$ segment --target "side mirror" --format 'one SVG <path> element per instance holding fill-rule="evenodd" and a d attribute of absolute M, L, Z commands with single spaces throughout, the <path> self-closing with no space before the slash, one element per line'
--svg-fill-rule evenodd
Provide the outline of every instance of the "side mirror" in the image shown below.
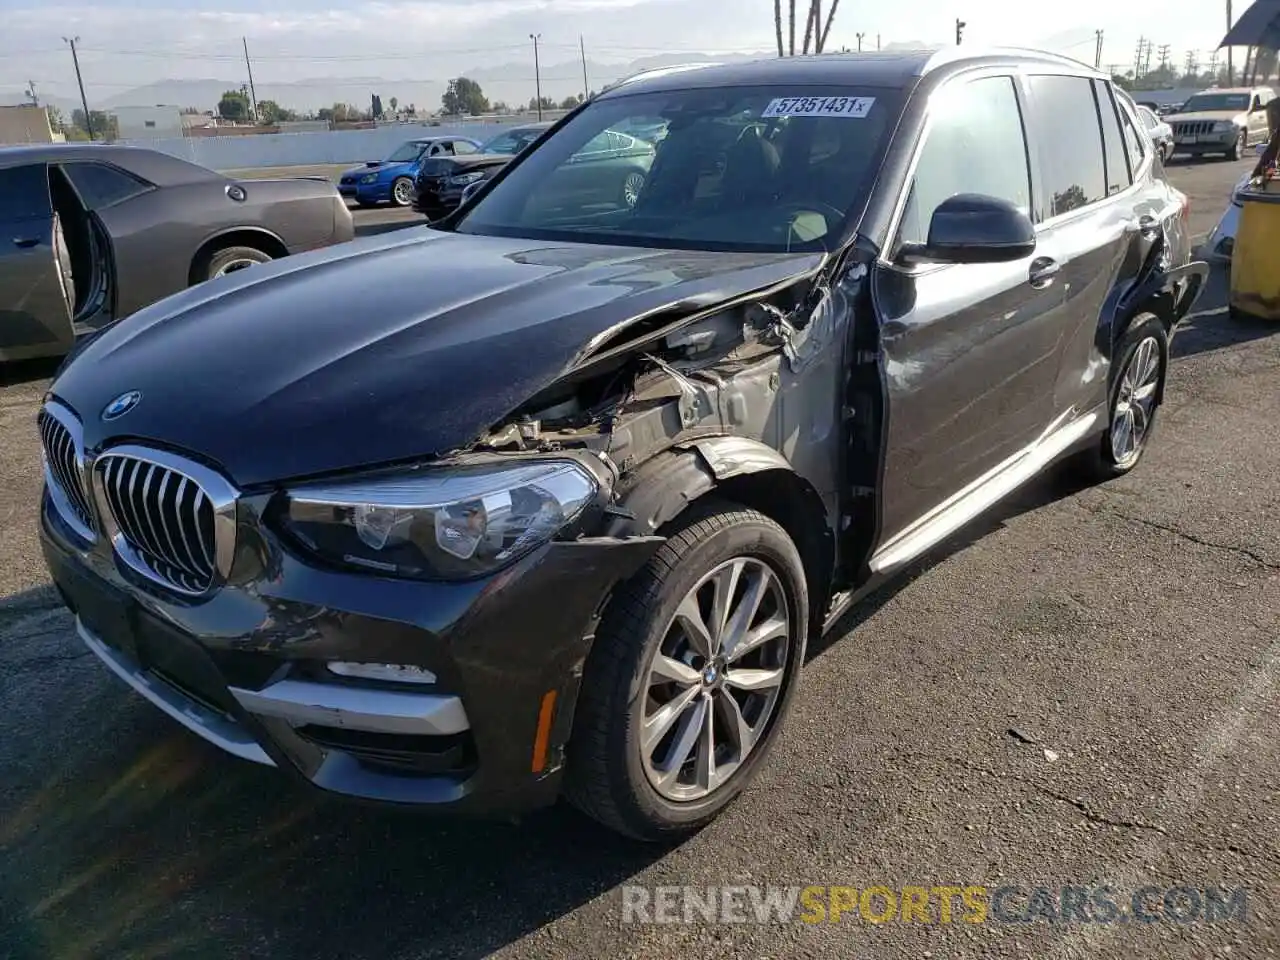
<path fill-rule="evenodd" d="M 1030 256 L 1036 248 L 1035 230 L 1028 216 L 1008 201 L 982 194 L 956 194 L 939 205 L 932 216 L 926 244 L 904 244 L 903 258 L 906 262 L 970 264 L 1011 262 Z"/>

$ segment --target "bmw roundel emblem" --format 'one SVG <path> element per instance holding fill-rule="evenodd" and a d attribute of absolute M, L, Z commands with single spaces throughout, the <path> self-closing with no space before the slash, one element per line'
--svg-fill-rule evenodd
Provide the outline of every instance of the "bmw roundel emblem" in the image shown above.
<path fill-rule="evenodd" d="M 114 399 L 104 407 L 101 417 L 104 421 L 110 421 L 118 418 L 126 414 L 136 407 L 142 398 L 141 392 L 136 390 L 124 393 Z"/>

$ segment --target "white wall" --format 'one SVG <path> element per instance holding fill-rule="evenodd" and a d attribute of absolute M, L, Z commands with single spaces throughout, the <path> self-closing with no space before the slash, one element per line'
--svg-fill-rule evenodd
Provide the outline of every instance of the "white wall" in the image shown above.
<path fill-rule="evenodd" d="M 127 140 L 133 139 L 146 140 L 181 137 L 183 129 L 180 110 L 177 106 L 124 106 L 108 111 L 116 117 L 119 138 Z"/>
<path fill-rule="evenodd" d="M 502 129 L 502 124 L 472 122 L 458 125 L 398 124 L 369 129 L 215 137 L 177 137 L 161 139 L 123 139 L 119 142 L 155 150 L 217 170 L 280 166 L 353 163 L 385 157 L 401 143 L 414 137 L 458 135 L 484 141 Z"/>

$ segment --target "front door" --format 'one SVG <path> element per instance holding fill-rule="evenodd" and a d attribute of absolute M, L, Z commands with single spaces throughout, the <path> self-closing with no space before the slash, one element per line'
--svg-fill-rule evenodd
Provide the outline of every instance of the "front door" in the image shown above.
<path fill-rule="evenodd" d="M 960 193 L 979 193 L 1008 200 L 1036 219 L 1019 89 L 1008 75 L 953 81 L 931 98 L 929 127 L 896 235 L 874 275 L 873 293 L 879 318 L 887 401 L 887 441 L 881 491 L 881 545 L 892 541 L 1036 440 L 1049 424 L 1063 293 L 1052 272 L 1056 266 L 1038 251 L 1018 261 L 997 264 L 904 266 L 894 258 L 902 242 L 925 243 L 933 211 L 947 198 Z"/>
<path fill-rule="evenodd" d="M 68 351 L 74 342 L 68 293 L 58 249 L 60 233 L 56 228 L 46 167 L 42 162 L 0 169 L 0 361 L 55 355 Z"/>

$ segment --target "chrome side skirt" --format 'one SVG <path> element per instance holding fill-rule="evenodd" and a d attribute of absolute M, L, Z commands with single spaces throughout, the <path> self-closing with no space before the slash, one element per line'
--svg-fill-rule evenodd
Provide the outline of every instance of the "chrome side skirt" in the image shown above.
<path fill-rule="evenodd" d="M 874 573 L 884 573 L 899 568 L 922 554 L 967 524 L 1038 473 L 1094 430 L 1100 417 L 1096 411 L 1071 419 L 1075 411 L 1067 411 L 1039 439 L 997 466 L 942 503 L 885 544 L 872 556 L 869 566 Z"/>

